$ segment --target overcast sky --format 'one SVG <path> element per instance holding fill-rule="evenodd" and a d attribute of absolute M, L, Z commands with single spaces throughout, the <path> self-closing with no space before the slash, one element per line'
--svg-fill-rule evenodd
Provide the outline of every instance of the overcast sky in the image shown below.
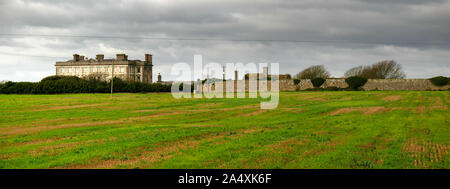
<path fill-rule="evenodd" d="M 171 65 L 180 62 L 193 63 L 193 54 L 203 54 L 204 63 L 215 62 L 223 64 L 231 62 L 280 63 L 280 73 L 294 74 L 311 65 L 325 65 L 334 77 L 342 77 L 345 71 L 354 66 L 371 64 L 378 61 L 394 59 L 403 66 L 408 78 L 426 78 L 439 75 L 450 76 L 450 2 L 446 0 L 306 0 L 253 1 L 247 0 L 217 0 L 187 1 L 157 0 L 150 1 L 126 0 L 118 1 L 54 0 L 30 1 L 26 0 L 0 0 L 0 80 L 27 81 L 37 81 L 46 76 L 55 74 L 54 62 L 69 60 L 75 52 L 92 58 L 100 52 L 111 58 L 117 53 L 127 53 L 130 59 L 144 59 L 144 53 L 153 53 L 154 77 L 160 71 L 164 80 L 175 79 L 170 74 Z M 175 39 L 224 39 L 222 40 L 156 40 L 151 37 Z M 100 38 L 104 36 L 116 36 L 116 38 Z M 87 37 L 67 37 L 69 36 L 89 36 Z"/>

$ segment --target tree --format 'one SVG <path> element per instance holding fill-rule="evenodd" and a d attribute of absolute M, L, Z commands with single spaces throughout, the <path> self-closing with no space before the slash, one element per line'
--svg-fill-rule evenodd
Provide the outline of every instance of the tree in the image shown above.
<path fill-rule="evenodd" d="M 363 74 L 364 67 L 362 66 L 359 66 L 352 68 L 345 72 L 344 76 L 347 78 L 355 76 L 362 76 Z"/>
<path fill-rule="evenodd" d="M 407 76 L 406 75 L 402 69 L 401 65 L 397 63 L 393 60 L 386 60 L 374 64 L 369 66 L 360 66 L 349 69 L 345 74 L 345 77 L 349 77 L 356 76 L 363 77 L 369 79 L 399 79 L 404 78 Z"/>
<path fill-rule="evenodd" d="M 286 74 L 286 79 L 292 79 L 292 76 L 290 74 Z"/>
<path fill-rule="evenodd" d="M 397 64 L 394 60 L 385 60 L 372 65 L 371 68 L 371 72 L 368 73 L 368 77 L 365 78 L 384 79 L 397 79 L 404 78 L 407 76 L 406 75 L 403 71 L 401 65 Z"/>
<path fill-rule="evenodd" d="M 330 77 L 331 74 L 329 73 L 323 65 L 316 65 L 307 68 L 295 75 L 294 79 L 308 79 L 321 78 L 325 79 Z"/>

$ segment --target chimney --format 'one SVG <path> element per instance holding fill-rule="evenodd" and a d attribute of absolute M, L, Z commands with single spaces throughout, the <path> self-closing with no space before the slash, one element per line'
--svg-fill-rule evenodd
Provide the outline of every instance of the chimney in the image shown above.
<path fill-rule="evenodd" d="M 127 60 L 127 55 L 125 54 L 116 54 L 116 59 L 120 61 L 121 60 Z"/>
<path fill-rule="evenodd" d="M 102 54 L 97 54 L 96 56 L 96 60 L 99 61 L 103 61 L 104 59 L 104 55 Z"/>
<path fill-rule="evenodd" d="M 79 56 L 79 61 L 84 61 L 84 56 L 82 55 Z"/>
<path fill-rule="evenodd" d="M 235 79 L 237 82 L 238 78 L 238 70 L 235 70 Z"/>
<path fill-rule="evenodd" d="M 75 62 L 79 61 L 79 55 L 77 54 L 73 54 L 73 62 Z"/>
<path fill-rule="evenodd" d="M 152 64 L 152 55 L 150 54 L 145 54 L 145 62 L 151 64 Z"/>

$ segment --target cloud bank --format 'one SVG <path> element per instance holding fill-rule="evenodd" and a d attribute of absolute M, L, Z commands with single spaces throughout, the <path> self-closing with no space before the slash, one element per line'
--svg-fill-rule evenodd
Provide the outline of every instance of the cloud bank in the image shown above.
<path fill-rule="evenodd" d="M 186 1 L 174 1 L 156 0 L 152 1 L 124 0 L 85 1 L 51 0 L 32 1 L 24 0 L 8 0 L 0 2 L 0 19 L 1 25 L 0 34 L 0 80 L 27 81 L 37 81 L 44 77 L 55 73 L 54 62 L 69 59 L 73 53 L 77 53 L 92 57 L 101 52 L 107 57 L 114 57 L 116 53 L 127 53 L 131 59 L 143 59 L 144 53 L 153 53 L 154 74 L 161 72 L 165 81 L 175 78 L 169 75 L 171 65 L 180 62 L 193 63 L 193 54 L 202 54 L 205 62 L 216 62 L 225 64 L 229 62 L 280 63 L 280 72 L 294 74 L 311 65 L 324 64 L 335 77 L 341 77 L 346 70 L 357 65 L 365 65 L 388 59 L 394 59 L 403 66 L 408 78 L 426 78 L 450 73 L 450 2 L 446 0 L 431 0 L 427 1 L 411 0 L 384 1 L 354 0 L 339 0 L 331 1 L 321 0 L 239 1 L 235 0 L 219 1 L 214 0 Z M 151 37 L 177 39 L 223 39 L 221 40 L 158 40 Z M 105 38 L 101 36 L 120 36 L 111 38 Z M 50 36 L 32 36 L 37 34 Z"/>

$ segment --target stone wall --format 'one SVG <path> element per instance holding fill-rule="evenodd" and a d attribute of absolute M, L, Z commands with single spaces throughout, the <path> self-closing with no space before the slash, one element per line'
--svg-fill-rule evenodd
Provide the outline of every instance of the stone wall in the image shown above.
<path fill-rule="evenodd" d="M 345 81 L 345 79 L 328 79 L 322 84 L 321 88 L 335 87 L 342 88 L 348 88 L 348 84 Z"/>
<path fill-rule="evenodd" d="M 365 90 L 447 90 L 450 88 L 450 84 L 442 87 L 435 86 L 427 79 L 369 79 L 367 83 L 362 87 Z"/>
<path fill-rule="evenodd" d="M 450 90 L 450 85 L 448 85 L 441 87 L 434 86 L 428 79 L 369 79 L 367 83 L 362 87 L 365 90 Z M 295 85 L 293 80 L 279 80 L 279 91 L 289 91 L 304 90 L 314 88 L 310 80 L 301 80 L 299 84 Z M 321 87 L 322 88 L 334 87 L 343 88 L 347 88 L 348 86 L 344 79 L 327 79 Z M 259 86 L 258 81 L 239 80 L 238 82 L 232 81 L 228 82 L 233 82 L 239 86 L 241 86 L 243 90 L 248 91 L 251 83 L 256 87 L 256 91 Z M 216 83 L 215 86 L 205 84 L 203 86 L 203 90 L 206 91 L 213 90 L 222 83 Z M 218 88 L 216 92 L 229 91 L 233 89 L 225 86 L 220 89 Z M 270 91 L 271 86 L 271 81 L 267 82 L 263 82 L 262 85 L 266 85 Z M 237 91 L 237 86 L 234 87 L 234 91 Z M 210 89 L 208 90 L 208 86 Z"/>

